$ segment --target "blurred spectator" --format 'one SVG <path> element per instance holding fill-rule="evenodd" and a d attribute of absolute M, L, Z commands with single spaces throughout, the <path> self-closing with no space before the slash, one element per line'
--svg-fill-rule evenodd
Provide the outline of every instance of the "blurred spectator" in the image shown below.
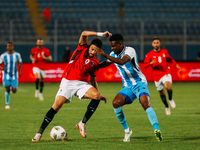
<path fill-rule="evenodd" d="M 198 61 L 200 61 L 200 53 L 199 51 L 197 58 Z"/>
<path fill-rule="evenodd" d="M 69 62 L 71 55 L 72 55 L 71 50 L 69 46 L 66 46 L 62 59 L 62 62 Z"/>
<path fill-rule="evenodd" d="M 49 21 L 51 16 L 50 15 L 50 9 L 49 8 L 45 8 L 43 12 L 44 19 L 47 21 Z"/>

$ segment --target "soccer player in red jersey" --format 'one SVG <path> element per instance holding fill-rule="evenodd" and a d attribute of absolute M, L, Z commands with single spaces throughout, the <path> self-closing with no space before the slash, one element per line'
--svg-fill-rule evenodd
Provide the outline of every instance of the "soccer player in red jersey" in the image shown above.
<path fill-rule="evenodd" d="M 32 141 L 36 142 L 40 140 L 45 129 L 52 120 L 55 114 L 57 113 L 64 103 L 69 103 L 75 94 L 79 99 L 88 99 L 86 98 L 92 99 L 87 108 L 87 110 L 83 118 L 76 126 L 80 130 L 80 134 L 85 138 L 86 136 L 85 129 L 85 125 L 95 111 L 99 104 L 100 100 L 102 100 L 106 102 L 106 98 L 102 96 L 98 91 L 98 86 L 96 80 L 96 75 L 99 68 L 98 67 L 99 62 L 95 56 L 99 48 L 100 50 L 102 46 L 102 41 L 97 38 L 93 39 L 90 45 L 87 44 L 88 38 L 90 36 L 95 36 L 108 37 L 112 34 L 107 31 L 103 32 L 83 31 L 80 37 L 78 47 L 74 52 L 63 74 L 63 77 L 53 105 L 52 106 L 45 116 L 41 126 L 39 130 L 36 134 Z M 90 79 L 91 85 L 87 83 L 87 80 L 90 75 Z"/>
<path fill-rule="evenodd" d="M 144 61 L 145 65 L 145 67 L 147 67 L 151 66 L 152 70 L 153 70 L 153 74 L 155 85 L 160 94 L 160 96 L 165 106 L 165 109 L 166 115 L 170 115 L 171 113 L 170 108 L 168 104 L 166 99 L 165 90 L 163 89 L 166 89 L 168 93 L 169 102 L 172 108 L 174 108 L 177 106 L 172 98 L 172 86 L 171 88 L 172 82 L 172 78 L 170 72 L 170 68 L 168 65 L 168 61 L 170 61 L 174 63 L 178 69 L 182 69 L 180 67 L 173 58 L 169 55 L 167 50 L 165 49 L 161 49 L 160 47 L 161 43 L 159 38 L 154 38 L 152 41 L 152 45 L 154 49 L 148 53 L 147 54 Z"/>
<path fill-rule="evenodd" d="M 44 72 L 46 61 L 46 60 L 51 61 L 52 61 L 52 57 L 49 50 L 47 48 L 43 47 L 43 40 L 40 38 L 36 41 L 37 47 L 33 48 L 31 51 L 30 58 L 33 64 L 33 73 L 36 79 L 35 83 L 36 87 L 35 96 L 37 98 L 39 97 L 40 100 L 43 100 L 43 95 L 42 95 L 44 84 L 45 72 Z M 39 89 L 39 83 L 40 85 L 40 92 Z"/>

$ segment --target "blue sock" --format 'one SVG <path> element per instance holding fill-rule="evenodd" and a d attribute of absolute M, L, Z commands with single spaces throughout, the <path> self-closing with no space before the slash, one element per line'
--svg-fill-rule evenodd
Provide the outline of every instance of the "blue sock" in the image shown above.
<path fill-rule="evenodd" d="M 5 101 L 6 105 L 9 105 L 10 95 L 8 92 L 5 92 Z"/>
<path fill-rule="evenodd" d="M 122 107 L 117 107 L 119 108 L 114 108 L 114 111 L 118 119 L 122 126 L 123 126 L 124 130 L 128 129 L 128 126 L 123 112 Z"/>
<path fill-rule="evenodd" d="M 152 107 L 150 107 L 146 109 L 146 112 L 150 122 L 151 122 L 152 126 L 153 126 L 154 130 L 159 130 L 159 127 L 156 114 Z"/>

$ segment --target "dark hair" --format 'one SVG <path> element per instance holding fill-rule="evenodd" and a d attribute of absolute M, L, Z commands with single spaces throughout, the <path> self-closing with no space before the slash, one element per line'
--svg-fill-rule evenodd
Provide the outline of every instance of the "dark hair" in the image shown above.
<path fill-rule="evenodd" d="M 13 44 L 13 42 L 9 42 L 11 41 L 7 42 L 7 44 Z"/>
<path fill-rule="evenodd" d="M 115 41 L 123 41 L 123 36 L 120 34 L 113 34 L 110 38 L 109 40 L 110 42 Z"/>
<path fill-rule="evenodd" d="M 160 38 L 156 37 L 155 36 L 152 40 L 152 41 L 157 40 L 161 41 Z"/>
<path fill-rule="evenodd" d="M 94 45 L 98 47 L 98 48 L 102 48 L 102 44 L 103 45 L 101 40 L 97 38 L 95 38 L 95 40 L 94 38 L 90 44 L 91 46 L 93 44 Z"/>

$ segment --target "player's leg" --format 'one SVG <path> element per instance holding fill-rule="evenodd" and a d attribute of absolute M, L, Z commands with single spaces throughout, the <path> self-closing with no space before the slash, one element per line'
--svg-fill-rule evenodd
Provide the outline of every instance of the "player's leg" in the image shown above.
<path fill-rule="evenodd" d="M 40 77 L 41 79 L 40 75 L 39 68 L 35 67 L 33 67 L 33 73 L 36 79 L 35 82 L 35 90 L 36 88 L 35 93 L 35 97 L 38 98 L 39 96 L 39 87 Z"/>
<path fill-rule="evenodd" d="M 6 103 L 5 109 L 10 109 L 10 86 L 6 86 L 5 89 L 6 89 L 5 94 L 5 105 Z"/>
<path fill-rule="evenodd" d="M 155 87 L 156 85 L 158 92 L 159 90 L 160 97 L 162 101 L 165 106 L 165 111 L 166 115 L 170 115 L 171 114 L 169 105 L 168 105 L 165 93 L 164 88 L 164 86 L 162 82 L 163 80 L 163 78 L 162 78 L 157 82 L 155 82 Z"/>
<path fill-rule="evenodd" d="M 49 124 L 53 119 L 55 115 L 60 109 L 67 100 L 64 96 L 57 96 L 53 105 L 46 114 L 41 125 L 39 130 L 36 134 L 34 138 L 31 140 L 34 142 L 36 142 L 40 140 L 44 131 Z"/>
<path fill-rule="evenodd" d="M 114 111 L 117 117 L 123 128 L 125 132 L 125 135 L 123 140 L 124 142 L 128 142 L 130 141 L 130 137 L 132 133 L 132 131 L 129 127 L 125 118 L 125 117 L 122 107 L 126 102 L 127 101 L 125 97 L 123 96 L 124 94 L 122 95 L 118 93 L 114 99 L 113 102 Z"/>
<path fill-rule="evenodd" d="M 115 97 L 113 101 L 113 103 L 114 111 L 125 132 L 125 135 L 123 140 L 124 142 L 128 142 L 130 141 L 130 137 L 132 133 L 132 131 L 129 127 L 125 118 L 125 116 L 123 111 L 122 106 L 126 104 L 131 104 L 136 97 L 135 96 L 133 93 L 130 88 L 126 87 L 122 89 Z"/>
<path fill-rule="evenodd" d="M 175 102 L 172 98 L 173 91 L 171 87 L 172 83 L 171 81 L 167 81 L 164 83 L 165 89 L 166 89 L 168 94 L 169 102 L 172 108 L 175 108 L 176 106 Z"/>
<path fill-rule="evenodd" d="M 150 122 L 152 125 L 154 129 L 154 132 L 158 140 L 161 141 L 162 139 L 161 132 L 159 128 L 158 122 L 156 114 L 154 110 L 150 105 L 150 96 L 147 85 L 145 83 L 141 83 L 140 88 L 139 86 L 139 91 L 141 91 L 137 93 L 137 96 L 143 108 L 146 112 Z"/>
<path fill-rule="evenodd" d="M 45 72 L 42 70 L 40 70 L 40 85 L 39 98 L 41 101 L 44 100 L 42 93 L 43 92 L 44 84 Z"/>
<path fill-rule="evenodd" d="M 84 95 L 82 98 L 88 98 L 92 99 L 88 105 L 87 108 L 86 112 L 82 120 L 78 123 L 77 123 L 76 127 L 80 130 L 80 135 L 81 133 L 82 137 L 86 138 L 86 135 L 85 126 L 88 120 L 89 120 L 96 110 L 100 102 L 101 96 L 101 95 L 95 88 L 91 86 L 91 87 L 88 86 L 89 89 L 86 91 L 79 91 L 79 96 L 81 92 L 82 93 L 81 95 L 85 94 Z"/>

